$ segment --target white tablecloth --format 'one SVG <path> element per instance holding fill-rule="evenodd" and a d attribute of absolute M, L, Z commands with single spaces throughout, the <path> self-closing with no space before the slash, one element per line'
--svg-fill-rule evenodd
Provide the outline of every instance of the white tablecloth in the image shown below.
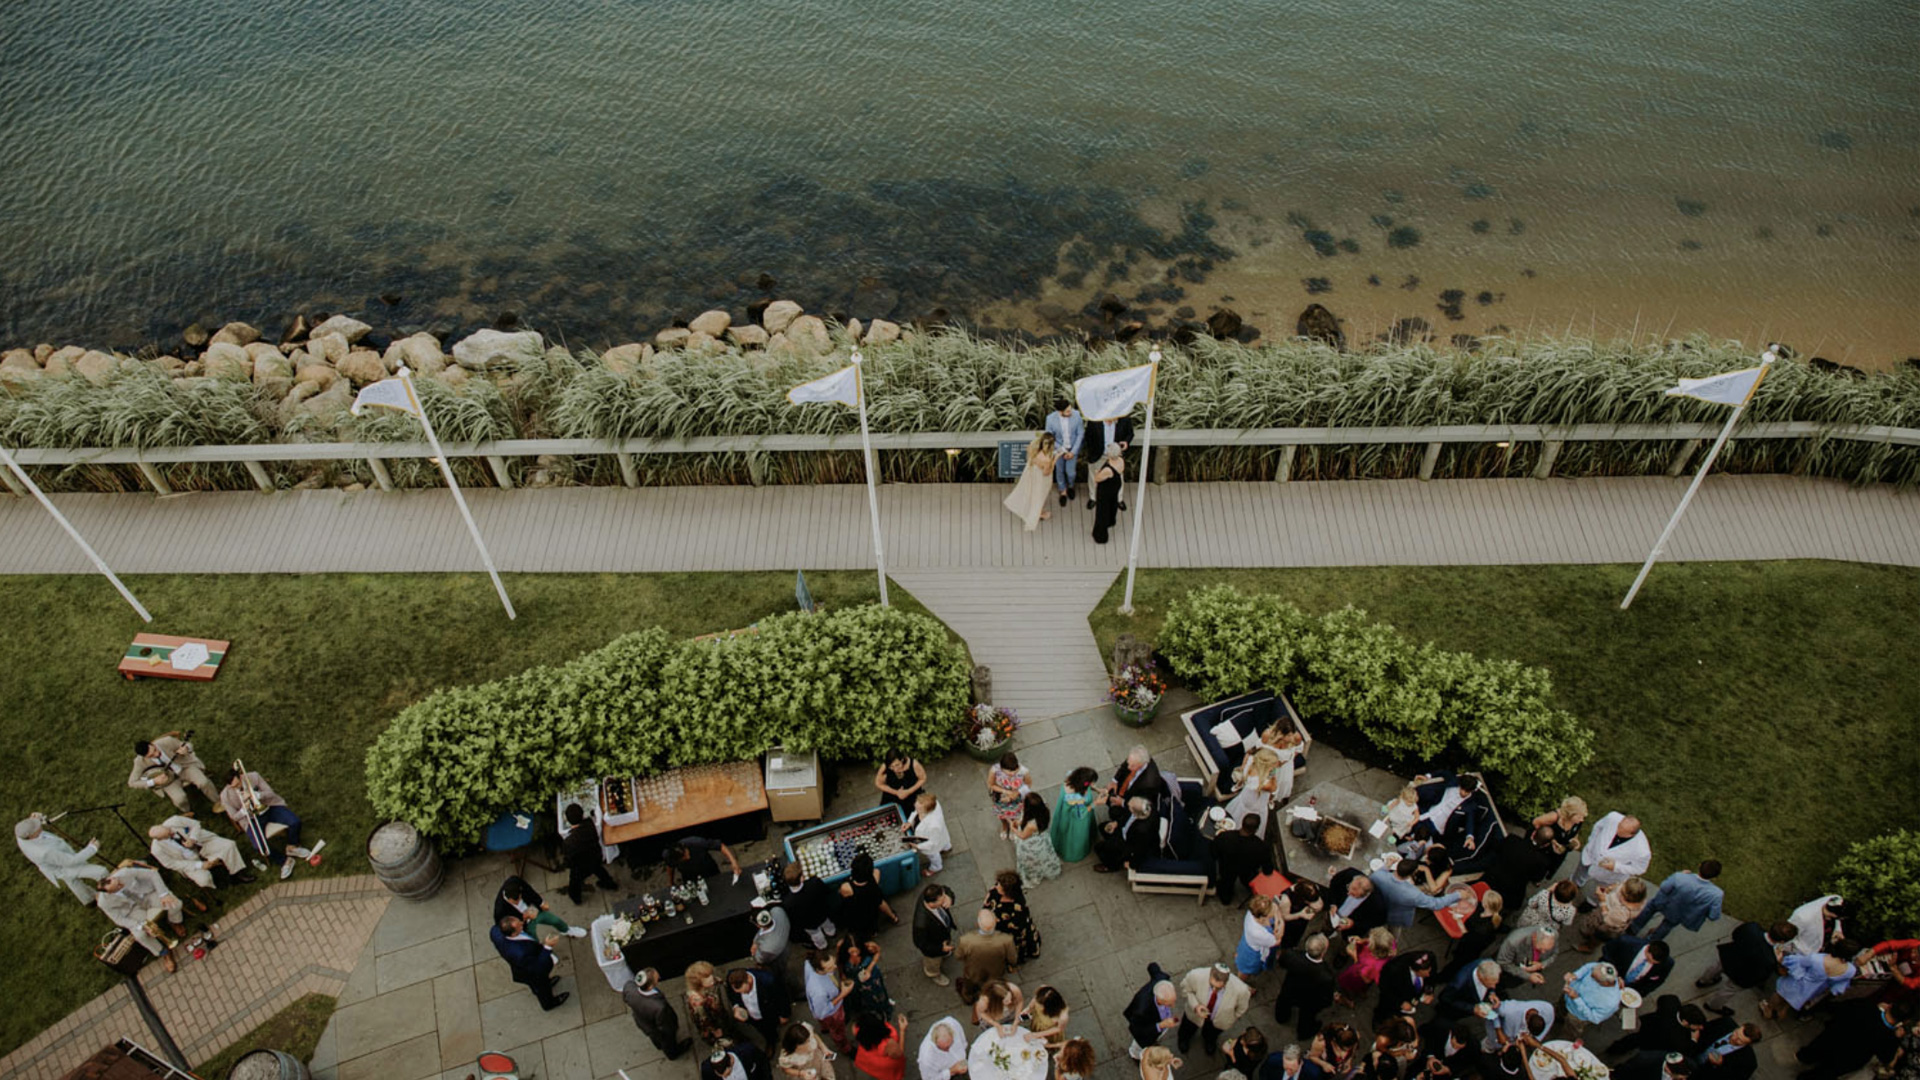
<path fill-rule="evenodd" d="M 1028 1039 L 1029 1030 L 1021 1026 L 1012 1035 L 1002 1040 L 995 1028 L 988 1028 L 976 1038 L 969 1052 L 968 1063 L 970 1080 L 1044 1080 L 1047 1074 L 1049 1057 L 1043 1042 Z M 997 1046 L 1010 1058 L 1009 1067 L 1004 1069 L 994 1062 L 992 1050 Z"/>

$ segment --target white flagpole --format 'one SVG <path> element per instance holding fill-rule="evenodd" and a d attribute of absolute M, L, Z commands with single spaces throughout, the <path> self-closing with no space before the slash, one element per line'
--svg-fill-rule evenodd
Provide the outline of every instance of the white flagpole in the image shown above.
<path fill-rule="evenodd" d="M 92 563 L 110 582 L 117 591 L 135 610 L 144 622 L 152 622 L 151 615 L 90 545 L 53 504 L 6 448 L 0 446 L 0 458 L 13 475 L 17 477 L 83 551 Z"/>
<path fill-rule="evenodd" d="M 865 468 L 881 606 L 890 606 L 888 592 L 881 527 L 878 513 L 874 455 L 871 446 L 864 392 L 862 357 L 856 349 L 850 356 L 855 367 L 856 393 L 863 447 L 863 460 Z"/>
<path fill-rule="evenodd" d="M 427 437 L 441 472 L 450 490 L 496 590 L 511 621 L 517 619 L 517 615 L 456 480 L 416 391 L 408 368 L 403 363 L 398 372 Z"/>
<path fill-rule="evenodd" d="M 1132 600 L 1149 471 L 1155 390 L 1157 382 L 1157 366 L 1161 359 L 1161 353 L 1156 349 L 1149 354 L 1152 367 L 1146 404 L 1145 431 L 1128 559 L 1126 587 L 1120 613 L 1130 616 L 1133 612 Z"/>
<path fill-rule="evenodd" d="M 1762 358 L 1761 370 L 1745 398 L 1731 412 L 1722 430 L 1703 461 L 1673 514 L 1658 538 L 1620 606 L 1622 610 L 1628 609 L 1677 526 L 1707 474 L 1764 377 L 1767 368 L 1777 357 L 1771 346 Z"/>

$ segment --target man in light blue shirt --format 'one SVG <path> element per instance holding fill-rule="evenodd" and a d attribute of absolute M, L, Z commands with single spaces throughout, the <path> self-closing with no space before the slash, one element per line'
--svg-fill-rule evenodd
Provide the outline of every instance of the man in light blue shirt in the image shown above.
<path fill-rule="evenodd" d="M 1721 863 L 1710 859 L 1701 863 L 1696 871 L 1678 871 L 1668 876 L 1629 927 L 1629 934 L 1653 941 L 1661 941 L 1676 925 L 1698 932 L 1707 921 L 1716 921 L 1721 917 L 1724 892 L 1711 882 L 1721 872 Z M 1641 931 L 1657 915 L 1661 916 L 1661 923 L 1648 934 Z"/>
<path fill-rule="evenodd" d="M 1410 880 L 1418 864 L 1417 860 L 1403 858 L 1391 869 L 1383 868 L 1370 873 L 1369 878 L 1388 905 L 1387 926 L 1395 929 L 1412 925 L 1417 909 L 1438 910 L 1449 907 L 1462 899 L 1467 893 L 1458 890 L 1439 896 L 1430 896 Z"/>
<path fill-rule="evenodd" d="M 1065 506 L 1074 496 L 1075 482 L 1085 430 L 1083 419 L 1067 398 L 1059 398 L 1054 401 L 1054 412 L 1050 413 L 1045 424 L 1045 431 L 1053 436 L 1058 454 L 1052 469 L 1060 505 Z"/>
<path fill-rule="evenodd" d="M 1612 1017 L 1620 1009 L 1622 988 L 1618 974 L 1611 964 L 1597 962 L 1584 965 L 1566 976 L 1564 1002 L 1567 1016 L 1576 1035 L 1588 1024 L 1601 1023 Z"/>
<path fill-rule="evenodd" d="M 1485 1019 L 1486 1034 L 1481 1047 L 1487 1054 L 1493 1054 L 1519 1039 L 1522 1034 L 1529 1034 L 1536 1040 L 1542 1039 L 1555 1020 L 1556 1014 L 1551 1002 L 1536 1000 L 1500 1000 L 1497 1005 L 1483 1004 L 1475 1009 Z"/>

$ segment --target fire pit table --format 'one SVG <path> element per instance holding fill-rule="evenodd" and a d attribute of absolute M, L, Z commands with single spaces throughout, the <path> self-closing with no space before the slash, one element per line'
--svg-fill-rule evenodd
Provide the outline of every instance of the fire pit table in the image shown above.
<path fill-rule="evenodd" d="M 1297 794 L 1280 813 L 1280 843 L 1289 877 L 1303 877 L 1323 885 L 1347 866 L 1356 866 L 1366 873 L 1373 861 L 1393 849 L 1384 836 L 1376 837 L 1369 831 L 1381 815 L 1381 802 L 1331 782 L 1324 782 Z M 1295 836 L 1296 828 L 1304 827 L 1307 837 Z"/>

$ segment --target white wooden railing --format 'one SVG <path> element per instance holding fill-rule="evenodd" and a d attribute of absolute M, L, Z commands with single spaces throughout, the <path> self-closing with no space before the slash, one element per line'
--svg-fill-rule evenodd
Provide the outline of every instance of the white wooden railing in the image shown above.
<path fill-rule="evenodd" d="M 1548 478 L 1562 447 L 1569 442 L 1669 441 L 1677 444 L 1666 471 L 1679 476 L 1701 445 L 1717 433 L 1719 424 L 1511 424 L 1378 427 L 1231 429 L 1160 429 L 1153 433 L 1157 447 L 1281 447 L 1274 480 L 1290 480 L 1298 447 L 1337 445 L 1425 445 L 1419 478 L 1430 479 L 1446 444 L 1542 444 L 1532 476 Z M 23 466 L 53 466 L 133 464 L 159 494 L 172 493 L 158 466 L 169 464 L 241 464 L 262 491 L 276 490 L 267 463 L 365 460 L 383 491 L 394 487 L 386 461 L 432 456 L 426 443 L 361 442 L 357 443 L 280 443 L 135 449 L 18 449 L 13 452 Z M 543 455 L 616 457 L 627 486 L 639 486 L 635 455 L 844 451 L 858 451 L 859 436 L 850 433 L 710 436 L 681 439 L 526 439 L 443 445 L 448 457 L 485 458 L 498 485 L 512 488 L 508 459 Z M 1737 439 L 1821 439 L 1920 447 L 1920 429 L 1875 425 L 1830 425 L 1813 422 L 1749 423 L 1738 431 Z M 1029 439 L 1034 432 L 963 432 L 874 433 L 875 450 L 993 449 L 1002 441 Z M 1154 481 L 1165 481 L 1166 456 L 1156 457 Z M 762 483 L 762 470 L 751 456 L 748 465 L 755 483 Z"/>

